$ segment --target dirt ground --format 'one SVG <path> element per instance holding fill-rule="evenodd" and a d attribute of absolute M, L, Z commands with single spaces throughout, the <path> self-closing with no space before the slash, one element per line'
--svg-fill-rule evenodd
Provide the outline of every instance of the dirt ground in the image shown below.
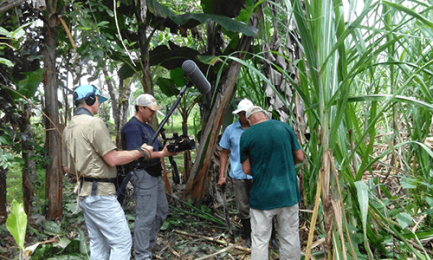
<path fill-rule="evenodd" d="M 215 259 L 241 259 L 246 260 L 250 259 L 250 249 L 243 247 L 244 240 L 241 235 L 242 227 L 236 215 L 236 208 L 232 193 L 227 192 L 229 217 L 232 224 L 233 236 L 228 232 L 225 224 L 223 206 L 216 200 L 211 200 L 197 207 L 180 200 L 182 194 L 174 189 L 173 195 L 168 195 L 170 210 L 169 215 L 158 235 L 158 242 L 153 251 L 153 259 Z M 25 247 L 39 244 L 35 252 L 42 247 L 51 248 L 61 246 L 63 240 L 71 241 L 79 236 L 79 230 L 83 231 L 88 243 L 87 231 L 82 213 L 71 215 L 64 211 L 64 218 L 60 221 L 55 221 L 62 230 L 47 232 L 47 223 L 41 215 L 36 215 L 31 218 L 27 230 Z M 14 239 L 4 225 L 0 225 L 0 259 L 18 259 L 19 251 Z M 305 248 L 308 235 L 305 220 L 309 212 L 300 212 L 300 233 L 301 247 Z M 124 208 L 133 236 L 133 228 L 135 212 L 134 200 L 132 199 Z M 270 247 L 270 259 L 278 259 L 278 251 Z M 80 258 L 62 258 L 57 249 L 56 254 L 50 255 L 51 259 L 80 259 Z M 74 207 L 72 202 L 71 205 L 64 205 L 65 209 Z M 25 259 L 42 259 L 39 257 L 28 257 Z M 135 259 L 133 247 L 131 259 Z M 83 254 L 81 259 L 88 259 Z"/>

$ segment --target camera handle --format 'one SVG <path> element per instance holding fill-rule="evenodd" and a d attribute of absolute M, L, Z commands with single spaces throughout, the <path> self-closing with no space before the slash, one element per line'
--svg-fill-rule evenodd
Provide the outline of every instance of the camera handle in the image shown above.
<path fill-rule="evenodd" d="M 152 138 L 147 144 L 153 146 L 153 144 L 160 132 L 163 131 L 163 128 L 166 123 L 177 107 L 185 93 L 187 88 L 193 85 L 192 81 L 188 81 L 179 93 L 177 100 L 174 102 L 171 108 L 165 117 L 161 122 Z M 127 174 L 127 175 L 119 188 L 117 192 L 117 198 L 125 188 L 132 176 L 132 171 Z M 179 177 L 177 169 L 177 166 L 172 156 L 169 157 L 170 162 L 172 165 L 174 170 L 173 171 L 173 177 L 176 173 L 178 182 L 179 182 Z M 174 179 L 172 180 L 176 183 Z"/>
<path fill-rule="evenodd" d="M 178 171 L 177 165 L 173 157 L 174 156 L 170 156 L 168 157 L 171 165 L 173 169 L 172 174 L 172 178 L 174 183 L 176 184 L 180 184 L 179 172 Z M 160 132 L 161 132 L 162 139 L 164 140 L 164 147 L 167 140 L 165 134 L 165 130 L 163 127 Z"/>

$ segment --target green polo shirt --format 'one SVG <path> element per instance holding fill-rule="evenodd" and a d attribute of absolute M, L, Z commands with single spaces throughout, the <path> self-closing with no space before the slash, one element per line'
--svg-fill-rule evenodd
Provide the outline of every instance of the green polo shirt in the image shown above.
<path fill-rule="evenodd" d="M 70 122 L 65 128 L 63 132 L 63 148 L 62 165 L 68 167 L 70 174 L 75 174 L 77 169 L 79 177 L 83 176 L 93 178 L 115 178 L 117 174 L 116 167 L 111 167 L 103 160 L 103 156 L 109 152 L 117 148 L 111 139 L 107 128 L 104 122 L 99 118 L 84 114 L 74 116 Z M 116 193 L 114 184 L 110 183 L 98 182 L 97 195 L 115 195 Z M 78 196 L 82 197 L 91 195 L 92 182 L 84 182 L 84 183 Z"/>
<path fill-rule="evenodd" d="M 299 150 L 301 148 L 291 127 L 286 123 L 274 120 L 268 120 L 251 126 L 245 130 L 241 137 L 240 144 L 240 159 L 242 164 L 248 158 L 250 159 L 251 171 L 254 181 L 250 196 L 250 207 L 254 209 L 263 210 L 268 210 L 281 207 L 289 207 L 299 202 L 300 198 L 300 194 L 298 186 L 293 155 L 293 151 Z"/>

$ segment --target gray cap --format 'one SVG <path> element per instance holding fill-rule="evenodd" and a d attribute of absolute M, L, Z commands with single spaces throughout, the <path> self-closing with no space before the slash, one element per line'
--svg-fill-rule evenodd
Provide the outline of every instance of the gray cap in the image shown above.
<path fill-rule="evenodd" d="M 157 104 L 155 99 L 152 95 L 148 94 L 142 94 L 136 99 L 135 104 L 137 106 L 149 107 L 151 109 L 155 111 L 162 110 L 162 107 L 158 105 Z"/>
<path fill-rule="evenodd" d="M 249 107 L 246 112 L 246 119 L 248 119 L 251 115 L 256 113 L 261 112 L 265 113 L 266 116 L 266 111 L 261 108 L 262 107 L 256 106 L 251 106 L 253 107 Z"/>

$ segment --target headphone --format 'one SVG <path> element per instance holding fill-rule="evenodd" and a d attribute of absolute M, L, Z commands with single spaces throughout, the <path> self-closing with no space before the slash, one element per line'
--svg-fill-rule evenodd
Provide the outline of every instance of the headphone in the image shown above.
<path fill-rule="evenodd" d="M 96 101 L 96 93 L 97 89 L 94 85 L 90 85 L 93 87 L 93 91 L 92 92 L 87 94 L 84 98 L 85 102 L 88 106 L 92 106 Z M 74 90 L 73 95 L 75 106 L 77 106 L 77 101 L 79 100 L 75 100 L 78 98 L 78 95 L 76 91 L 75 92 Z"/>

